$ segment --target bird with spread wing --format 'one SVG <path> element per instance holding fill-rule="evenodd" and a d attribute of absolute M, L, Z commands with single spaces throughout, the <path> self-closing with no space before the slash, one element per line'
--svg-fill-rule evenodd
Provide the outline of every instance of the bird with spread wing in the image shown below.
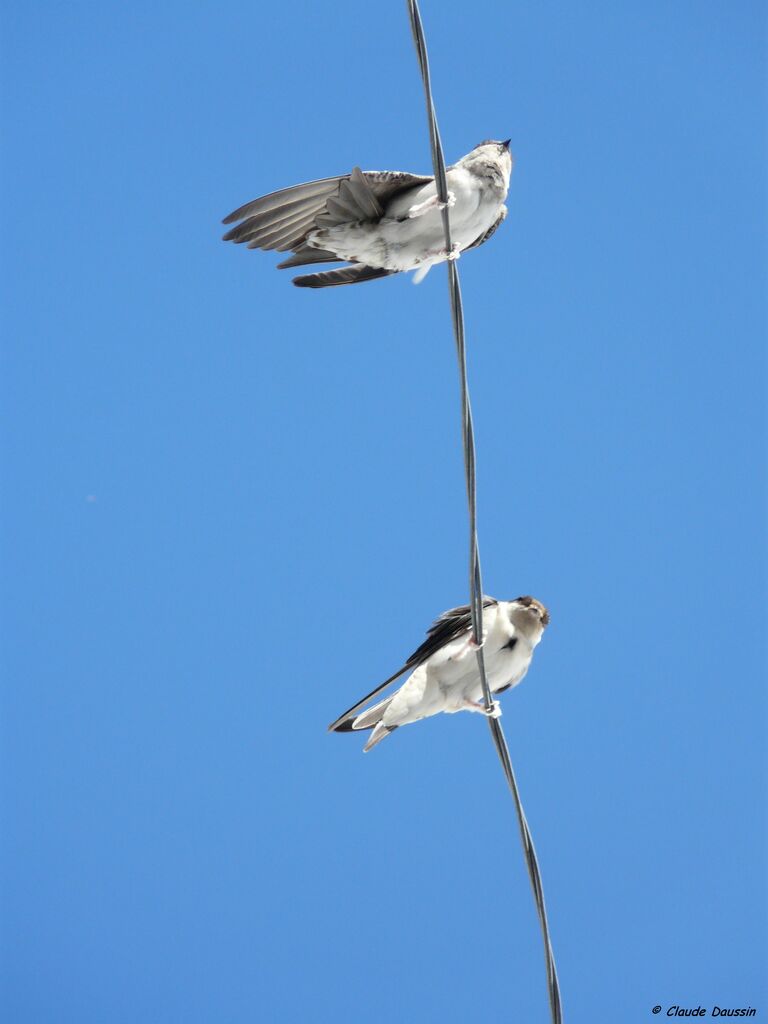
<path fill-rule="evenodd" d="M 350 174 L 313 181 L 274 192 L 245 204 L 224 219 L 224 224 L 236 224 L 222 238 L 250 248 L 292 253 L 278 268 L 291 268 L 314 264 L 345 262 L 347 267 L 297 276 L 292 282 L 299 287 L 320 288 L 358 283 L 415 269 L 415 282 L 420 281 L 434 264 L 453 259 L 488 240 L 507 215 L 506 200 L 513 163 L 508 141 L 490 141 L 482 142 L 447 170 L 448 204 L 440 203 L 434 178 L 400 171 L 361 171 L 357 166 Z M 450 209 L 452 250 L 446 250 L 442 211 L 446 204 Z"/>

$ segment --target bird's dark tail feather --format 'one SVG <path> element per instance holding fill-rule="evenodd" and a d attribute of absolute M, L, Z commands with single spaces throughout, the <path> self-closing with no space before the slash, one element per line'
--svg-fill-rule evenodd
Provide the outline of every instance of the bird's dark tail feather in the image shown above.
<path fill-rule="evenodd" d="M 322 288 L 353 284 L 388 276 L 398 272 L 390 270 L 375 268 L 363 265 L 355 265 L 350 267 L 300 276 L 293 278 L 293 285 L 304 288 Z"/>
<path fill-rule="evenodd" d="M 376 697 L 392 683 L 402 676 L 409 669 L 407 664 L 385 680 L 343 713 L 327 727 L 329 731 L 351 731 L 354 727 L 354 723 L 360 716 L 361 709 L 365 707 L 369 702 Z"/>
<path fill-rule="evenodd" d="M 348 732 L 364 730 L 372 730 L 371 735 L 363 749 L 366 753 L 397 728 L 397 725 L 385 726 L 381 719 L 396 694 L 392 694 L 375 705 L 355 717 L 348 719 L 342 718 L 338 724 L 334 723 L 330 729 L 339 732 Z"/>

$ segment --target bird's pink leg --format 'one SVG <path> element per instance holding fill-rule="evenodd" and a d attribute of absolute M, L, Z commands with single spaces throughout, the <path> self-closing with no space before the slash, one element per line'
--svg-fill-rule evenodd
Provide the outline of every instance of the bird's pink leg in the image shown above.
<path fill-rule="evenodd" d="M 453 243 L 450 251 L 445 248 L 429 250 L 426 255 L 425 260 L 429 260 L 432 262 L 439 262 L 443 260 L 456 261 L 461 255 L 461 249 L 458 243 Z"/>
<path fill-rule="evenodd" d="M 408 219 L 416 218 L 432 210 L 441 210 L 445 208 L 452 208 L 455 204 L 456 198 L 454 193 L 448 191 L 448 199 L 446 203 L 441 202 L 437 196 L 433 196 L 421 203 L 413 205 L 408 211 Z"/>
<path fill-rule="evenodd" d="M 474 637 L 470 632 L 464 644 L 454 656 L 454 658 L 462 658 L 468 650 L 478 650 L 484 645 L 475 641 Z"/>

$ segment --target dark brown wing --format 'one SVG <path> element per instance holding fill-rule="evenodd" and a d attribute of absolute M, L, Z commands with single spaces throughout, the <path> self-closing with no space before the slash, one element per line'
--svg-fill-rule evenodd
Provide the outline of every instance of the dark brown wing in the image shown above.
<path fill-rule="evenodd" d="M 502 206 L 501 211 L 497 219 L 485 233 L 480 236 L 464 250 L 466 252 L 485 243 L 496 231 L 500 226 L 506 217 L 508 212 L 506 206 Z"/>
<path fill-rule="evenodd" d="M 427 632 L 427 638 L 411 656 L 406 663 L 406 669 L 414 668 L 421 664 L 443 647 L 471 629 L 471 611 L 469 605 L 464 605 L 444 612 L 432 625 Z M 497 600 L 489 597 L 483 597 L 483 609 L 498 604 Z"/>
<path fill-rule="evenodd" d="M 416 175 L 409 172 L 395 171 L 367 171 L 362 173 L 382 206 L 386 206 L 391 199 L 408 189 L 420 187 L 433 181 L 433 176 Z"/>
<path fill-rule="evenodd" d="M 341 715 L 328 727 L 329 731 L 348 731 L 350 727 L 348 722 L 367 703 L 406 672 L 414 670 L 440 649 L 470 630 L 471 626 L 471 612 L 468 604 L 444 612 L 429 628 L 426 639 L 413 653 L 399 670 Z M 498 604 L 498 600 L 488 597 L 483 598 L 483 609 Z"/>
<path fill-rule="evenodd" d="M 316 228 L 357 221 L 375 221 L 380 219 L 389 200 L 398 193 L 428 183 L 431 178 L 402 172 L 363 172 L 357 167 L 350 174 L 309 182 L 271 193 L 242 206 L 223 219 L 225 224 L 240 222 L 223 236 L 224 240 L 246 245 L 250 248 L 288 252 L 301 248 L 309 232 Z"/>

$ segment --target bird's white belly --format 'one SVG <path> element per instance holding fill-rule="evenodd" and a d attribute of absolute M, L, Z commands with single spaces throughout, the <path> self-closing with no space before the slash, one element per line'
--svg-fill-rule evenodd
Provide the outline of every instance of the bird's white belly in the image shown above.
<path fill-rule="evenodd" d="M 441 712 L 453 713 L 465 709 L 467 701 L 479 702 L 483 695 L 478 673 L 475 653 L 473 649 L 458 660 L 445 662 L 436 666 L 427 664 L 420 666 L 403 686 L 384 715 L 385 724 L 392 726 L 414 722 Z M 486 674 L 491 691 L 495 692 L 510 683 L 515 684 L 522 679 L 530 662 L 531 650 L 527 643 L 521 638 L 512 650 L 500 646 L 507 639 L 495 637 L 495 630 L 490 630 L 484 646 Z"/>
<path fill-rule="evenodd" d="M 492 693 L 512 682 L 517 682 L 525 670 L 530 659 L 530 652 L 524 643 L 518 642 L 513 650 L 503 649 L 494 651 L 487 642 L 484 648 L 486 676 Z M 462 710 L 467 700 L 476 702 L 482 699 L 483 693 L 478 671 L 476 657 L 473 652 L 460 676 L 454 680 L 442 677 L 438 679 L 438 685 L 445 695 L 446 700 L 451 706 L 450 710 Z"/>

